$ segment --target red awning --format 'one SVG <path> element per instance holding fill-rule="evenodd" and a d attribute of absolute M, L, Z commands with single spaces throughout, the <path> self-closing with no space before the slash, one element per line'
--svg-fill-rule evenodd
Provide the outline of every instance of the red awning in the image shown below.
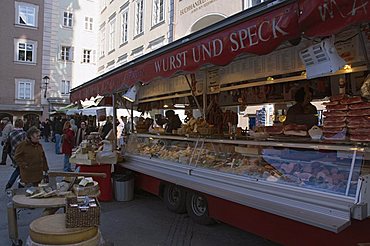
<path fill-rule="evenodd" d="M 113 71 L 111 74 L 103 75 L 101 79 L 95 79 L 72 90 L 71 95 L 71 102 L 93 96 L 110 94 L 132 85 L 138 81 L 147 83 L 157 77 L 168 77 L 179 71 L 194 71 L 206 64 L 211 64 L 223 66 L 228 64 L 237 56 L 243 53 L 250 53 L 260 55 L 270 53 L 279 46 L 282 42 L 298 38 L 303 31 L 306 36 L 326 36 L 336 33 L 350 25 L 369 21 L 369 4 L 361 5 L 356 2 L 369 2 L 356 0 L 298 0 L 281 6 L 253 18 L 247 18 L 232 25 L 225 26 L 219 30 L 193 41 L 183 44 L 179 43 L 175 45 L 171 44 L 158 50 L 159 54 L 155 56 L 148 54 L 138 59 L 138 62 L 133 65 L 126 65 Z M 172 48 L 167 53 L 168 47 Z M 237 15 L 230 18 L 237 18 Z"/>
<path fill-rule="evenodd" d="M 349 26 L 359 24 L 370 21 L 370 0 L 300 0 L 299 5 L 300 11 L 299 24 L 301 32 L 306 36 L 313 37 L 318 37 L 329 36 L 337 33 Z"/>

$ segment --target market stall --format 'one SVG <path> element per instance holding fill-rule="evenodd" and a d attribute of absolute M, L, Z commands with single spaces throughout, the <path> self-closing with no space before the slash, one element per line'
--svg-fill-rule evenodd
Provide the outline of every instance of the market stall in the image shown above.
<path fill-rule="evenodd" d="M 156 112 L 156 116 L 151 119 L 141 119 L 142 124 L 137 133 L 130 136 L 127 145 L 125 168 L 136 171 L 136 186 L 162 197 L 167 207 L 174 212 L 187 212 L 191 218 L 202 224 L 210 224 L 214 218 L 286 245 L 349 245 L 370 241 L 366 231 L 370 224 L 369 195 L 369 153 L 368 140 L 364 135 L 368 129 L 369 119 L 369 103 L 359 88 L 364 84 L 369 68 L 368 57 L 369 49 L 367 5 L 360 7 L 352 1 L 338 1 L 337 12 L 329 19 L 321 18 L 318 9 L 323 7 L 321 1 L 285 1 L 279 4 L 274 4 L 265 11 L 243 13 L 210 28 L 207 34 L 201 38 L 199 33 L 173 44 L 112 72 L 108 75 L 74 90 L 71 97 L 76 99 L 83 95 L 103 90 L 119 95 L 120 83 L 133 84 L 139 80 L 146 85 L 140 87 L 134 107 L 143 112 Z M 287 124 L 288 110 L 292 105 L 295 93 L 301 88 L 314 89 L 312 99 L 321 106 L 316 126 L 311 128 L 304 124 Z M 337 52 L 337 62 L 329 59 L 327 65 L 319 64 L 320 69 L 311 66 L 302 59 L 303 50 L 309 53 L 317 45 L 315 41 L 301 35 L 301 30 L 311 37 L 320 37 L 335 34 L 331 39 L 323 39 L 319 44 L 322 50 L 330 44 L 329 50 Z M 262 109 L 256 111 L 257 125 L 252 129 L 240 128 L 240 109 L 250 105 L 272 104 L 274 113 L 264 113 Z M 181 127 L 167 128 L 172 115 L 160 116 L 171 110 L 187 110 L 187 118 Z M 356 14 L 350 16 L 340 15 L 351 11 Z M 251 34 L 253 28 L 260 31 Z M 326 28 L 316 28 L 320 24 Z"/>

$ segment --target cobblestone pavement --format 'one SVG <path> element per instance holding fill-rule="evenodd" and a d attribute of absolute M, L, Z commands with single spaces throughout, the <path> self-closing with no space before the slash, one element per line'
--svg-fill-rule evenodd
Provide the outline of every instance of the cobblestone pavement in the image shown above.
<path fill-rule="evenodd" d="M 220 223 L 210 226 L 203 226 L 196 224 L 185 214 L 175 214 L 167 210 L 160 199 L 145 192 L 136 192 L 134 200 L 129 202 L 105 202 L 101 203 L 101 224 L 100 229 L 105 240 L 111 245 L 119 246 L 123 245 L 128 246 L 149 246 L 153 245 L 166 246 L 205 246 L 209 245 L 216 246 L 220 245 L 251 246 L 271 246 L 276 244 L 256 236 L 224 224 Z M 0 212 L 1 219 L 0 222 L 0 246 L 6 246 L 11 245 L 8 234 L 7 215 L 7 197 L 5 191 L 5 185 L 13 170 L 10 164 L 10 160 L 8 157 L 8 164 L 0 167 Z M 42 209 L 22 210 L 18 213 L 18 219 L 19 237 L 25 242 L 28 235 L 28 227 L 30 223 L 41 215 Z M 46 143 L 42 141 L 47 157 L 50 169 L 57 171 L 62 171 L 63 167 L 63 155 L 55 155 L 54 143 Z"/>

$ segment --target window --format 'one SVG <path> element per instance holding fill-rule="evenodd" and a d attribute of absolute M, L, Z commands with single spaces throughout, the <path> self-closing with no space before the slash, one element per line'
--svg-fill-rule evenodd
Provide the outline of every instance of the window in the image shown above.
<path fill-rule="evenodd" d="M 84 49 L 83 52 L 83 57 L 82 62 L 85 63 L 93 63 L 95 62 L 95 58 L 96 52 L 97 51 L 93 50 Z"/>
<path fill-rule="evenodd" d="M 115 26 L 116 20 L 115 18 L 113 19 L 109 22 L 109 35 L 108 50 L 111 51 L 115 49 Z"/>
<path fill-rule="evenodd" d="M 61 49 L 60 55 L 60 59 L 64 61 L 70 61 L 74 60 L 72 58 L 73 52 L 73 48 L 69 46 L 62 46 Z"/>
<path fill-rule="evenodd" d="M 30 80 L 16 80 L 17 86 L 17 99 L 24 100 L 32 100 L 33 98 L 32 91 L 34 82 Z"/>
<path fill-rule="evenodd" d="M 100 40 L 99 51 L 100 57 L 103 57 L 105 54 L 105 27 L 103 26 L 100 31 Z"/>
<path fill-rule="evenodd" d="M 62 80 L 61 87 L 61 94 L 64 95 L 68 95 L 70 92 L 70 81 L 66 80 Z"/>
<path fill-rule="evenodd" d="M 245 4 L 243 5 L 245 5 L 245 9 L 248 8 L 255 6 L 262 3 L 263 2 L 268 1 L 266 0 L 245 0 Z"/>
<path fill-rule="evenodd" d="M 63 14 L 63 26 L 66 27 L 72 27 L 73 23 L 72 22 L 73 18 L 73 14 L 70 12 L 65 11 Z"/>
<path fill-rule="evenodd" d="M 33 41 L 23 40 L 15 40 L 16 54 L 15 53 L 16 56 L 15 60 L 20 62 L 35 63 L 36 63 L 37 43 Z"/>
<path fill-rule="evenodd" d="M 152 24 L 153 26 L 163 21 L 164 21 L 164 0 L 153 0 L 153 13 Z"/>
<path fill-rule="evenodd" d="M 141 34 L 144 31 L 143 26 L 144 4 L 143 0 L 137 0 L 136 3 L 135 23 L 135 35 Z"/>
<path fill-rule="evenodd" d="M 15 2 L 16 6 L 16 24 L 33 27 L 37 27 L 37 22 L 38 6 L 26 3 L 23 3 Z"/>
<path fill-rule="evenodd" d="M 122 26 L 121 33 L 122 31 L 121 36 L 121 44 L 126 43 L 128 40 L 128 8 L 127 8 L 122 11 Z"/>
<path fill-rule="evenodd" d="M 91 17 L 85 17 L 85 30 L 91 30 L 89 31 L 93 30 L 93 18 Z"/>

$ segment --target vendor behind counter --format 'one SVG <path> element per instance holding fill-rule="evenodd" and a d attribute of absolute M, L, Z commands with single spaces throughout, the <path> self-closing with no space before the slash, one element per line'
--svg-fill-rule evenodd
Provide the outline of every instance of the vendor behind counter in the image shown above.
<path fill-rule="evenodd" d="M 313 94 L 313 88 L 307 88 L 301 87 L 303 88 L 298 89 L 295 95 L 295 99 L 296 103 L 288 109 L 285 124 L 290 124 L 307 125 L 308 129 L 315 125 L 318 125 L 318 118 L 317 109 L 311 102 Z"/>
<path fill-rule="evenodd" d="M 177 130 L 177 129 L 181 128 L 182 123 L 178 115 L 172 110 L 169 110 L 165 112 L 165 114 L 167 122 L 165 129 L 166 133 L 172 133 L 173 130 Z"/>

